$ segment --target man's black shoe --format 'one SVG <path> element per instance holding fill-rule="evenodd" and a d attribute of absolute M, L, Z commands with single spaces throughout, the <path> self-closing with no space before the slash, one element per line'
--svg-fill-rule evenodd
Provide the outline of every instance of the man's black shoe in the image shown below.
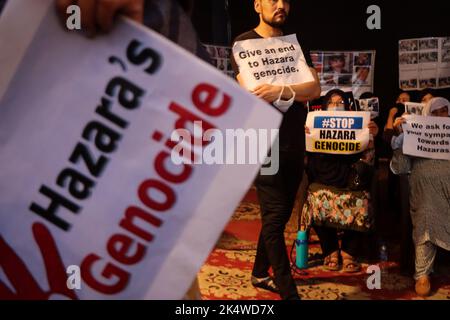
<path fill-rule="evenodd" d="M 278 294 L 280 292 L 279 291 L 272 278 L 271 277 L 259 278 L 252 276 L 251 281 L 251 282 L 254 287 L 264 289 Z"/>

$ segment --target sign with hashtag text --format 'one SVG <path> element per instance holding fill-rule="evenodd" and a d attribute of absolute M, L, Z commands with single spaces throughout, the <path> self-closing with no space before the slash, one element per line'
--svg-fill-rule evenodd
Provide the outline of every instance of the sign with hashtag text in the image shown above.
<path fill-rule="evenodd" d="M 356 154 L 362 152 L 367 148 L 369 141 L 369 130 L 368 125 L 370 121 L 370 112 L 332 111 L 317 111 L 313 112 L 309 112 L 306 121 L 306 127 L 310 130 L 306 135 L 306 151 L 310 152 L 336 154 Z"/>

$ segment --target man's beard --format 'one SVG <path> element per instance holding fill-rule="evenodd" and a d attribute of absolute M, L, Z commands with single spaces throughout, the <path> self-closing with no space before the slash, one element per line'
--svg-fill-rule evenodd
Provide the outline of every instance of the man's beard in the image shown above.
<path fill-rule="evenodd" d="M 263 15 L 262 14 L 263 21 L 270 26 L 277 29 L 282 28 L 285 24 L 287 19 L 287 15 L 286 14 L 284 20 L 279 20 L 275 21 L 276 16 L 275 18 L 274 16 L 273 20 L 271 20 L 268 19 Z"/>

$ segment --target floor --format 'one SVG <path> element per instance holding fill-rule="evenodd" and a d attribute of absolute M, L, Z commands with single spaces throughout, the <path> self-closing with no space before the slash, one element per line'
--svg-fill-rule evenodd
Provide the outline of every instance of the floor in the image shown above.
<path fill-rule="evenodd" d="M 255 189 L 251 189 L 247 194 L 236 210 L 214 249 L 201 269 L 198 275 L 200 289 L 203 299 L 213 299 L 266 300 L 279 299 L 278 295 L 265 290 L 254 288 L 250 282 L 251 271 L 255 255 L 256 241 L 261 226 Z M 309 269 L 293 271 L 300 297 L 306 300 L 348 300 L 352 299 L 365 300 L 378 300 L 382 299 L 397 300 L 423 299 L 414 293 L 414 282 L 410 274 L 400 272 L 398 261 L 399 251 L 398 241 L 392 240 L 388 243 L 389 255 L 388 261 L 381 263 L 375 260 L 370 261 L 366 259 L 361 260 L 362 264 L 362 271 L 355 274 L 348 274 L 341 271 L 333 272 L 325 270 L 322 265 L 321 251 L 317 236 L 312 233 L 309 244 Z M 450 263 L 437 259 L 435 270 L 432 280 L 432 295 L 426 299 L 450 300 Z M 285 234 L 288 254 L 296 237 L 298 211 L 294 212 L 291 219 L 287 226 Z M 366 273 L 368 265 L 376 265 L 380 267 L 381 289 L 369 289 L 367 283 L 370 274 Z M 295 252 L 292 257 L 295 261 Z"/>

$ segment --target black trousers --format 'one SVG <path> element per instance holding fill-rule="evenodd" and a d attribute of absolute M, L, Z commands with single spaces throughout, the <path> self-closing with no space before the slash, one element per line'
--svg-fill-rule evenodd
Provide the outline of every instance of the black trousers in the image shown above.
<path fill-rule="evenodd" d="M 322 251 L 324 257 L 328 256 L 335 251 L 339 250 L 338 235 L 337 237 L 338 230 L 334 228 L 314 226 L 314 229 L 319 238 Z M 341 250 L 352 256 L 358 255 L 359 248 L 362 238 L 361 232 L 349 230 L 344 230 L 341 240 Z"/>
<path fill-rule="evenodd" d="M 259 175 L 255 182 L 260 205 L 261 212 L 262 228 L 259 236 L 255 261 L 252 273 L 255 277 L 267 277 L 269 274 L 269 269 L 271 266 L 274 274 L 274 281 L 278 288 L 282 299 L 297 299 L 299 298 L 296 286 L 292 276 L 284 236 L 285 227 L 290 218 L 294 204 L 297 191 L 303 175 L 303 154 L 294 154 L 287 152 L 280 151 L 279 168 L 278 172 L 274 175 L 268 176 Z"/>

